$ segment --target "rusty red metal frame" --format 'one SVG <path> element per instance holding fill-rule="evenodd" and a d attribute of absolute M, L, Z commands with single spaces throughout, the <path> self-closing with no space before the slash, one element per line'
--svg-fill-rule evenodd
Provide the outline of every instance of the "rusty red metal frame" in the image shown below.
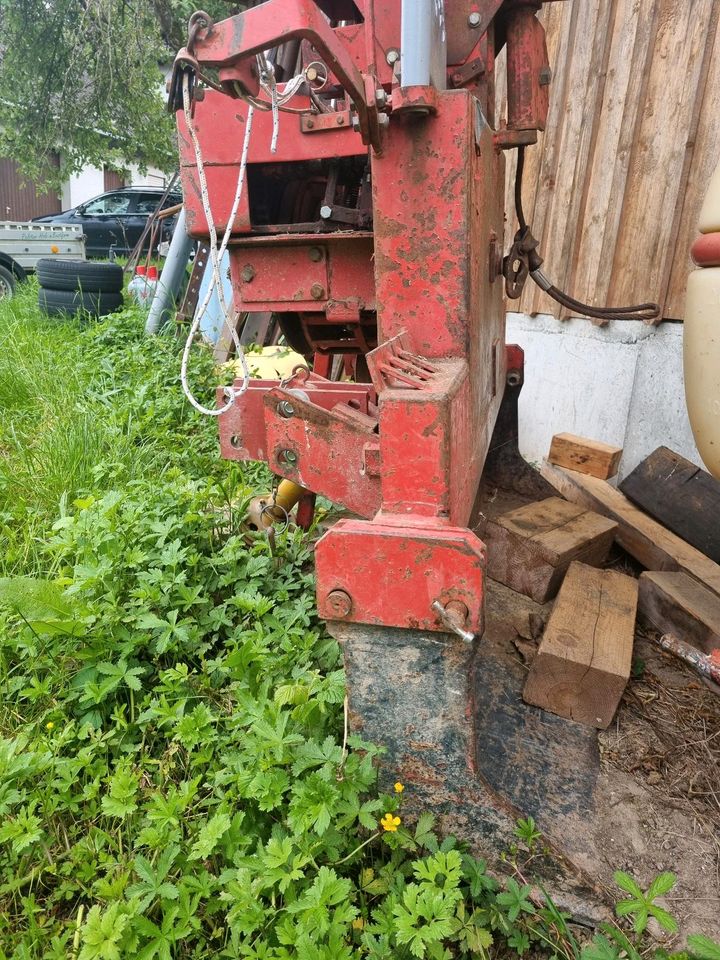
<path fill-rule="evenodd" d="M 277 154 L 269 154 L 271 117 L 261 113 L 254 120 L 246 189 L 231 241 L 231 276 L 236 310 L 271 311 L 318 337 L 313 346 L 325 376 L 298 371 L 288 382 L 256 380 L 219 419 L 223 457 L 266 460 L 274 472 L 347 508 L 360 518 L 341 520 L 319 540 L 316 553 L 318 607 L 325 619 L 445 632 L 450 622 L 467 634 L 482 631 L 484 545 L 467 527 L 506 384 L 522 377 L 522 354 L 505 349 L 505 312 L 497 239 L 504 231 L 504 148 L 530 141 L 546 121 L 548 72 L 543 30 L 535 16 L 541 0 L 475 0 L 447 5 L 448 89 L 403 88 L 396 66 L 400 35 L 400 0 L 355 0 L 365 22 L 332 24 L 312 0 L 270 0 L 217 24 L 195 24 L 191 48 L 178 55 L 182 69 L 217 69 L 223 88 L 235 98 L 252 84 L 252 59 L 257 52 L 300 39 L 302 54 L 324 62 L 332 94 L 324 112 L 315 112 L 306 90 L 297 97 L 303 114 L 283 117 Z M 195 124 L 205 160 L 209 195 L 218 231 L 225 228 L 236 181 L 248 105 L 210 90 L 195 106 Z M 307 213 L 256 222 L 258 192 L 299 183 L 316 192 L 324 211 L 306 223 Z M 194 153 L 180 113 L 181 169 L 189 230 L 196 237 L 207 236 Z M 326 378 L 333 364 L 321 354 L 344 351 L 365 359 L 372 383 L 334 382 Z M 498 132 L 493 125 L 495 49 L 508 43 L 508 117 Z M 333 221 L 336 184 L 342 166 L 363 173 L 358 193 L 345 186 Z M 368 317 L 377 319 L 377 347 L 373 350 L 365 334 Z M 305 501 L 301 518 L 307 525 L 309 501 Z M 295 209 L 309 209 L 301 193 Z"/>

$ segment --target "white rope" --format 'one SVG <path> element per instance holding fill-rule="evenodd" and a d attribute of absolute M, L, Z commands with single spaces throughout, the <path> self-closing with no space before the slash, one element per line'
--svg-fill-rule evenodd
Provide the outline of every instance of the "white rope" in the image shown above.
<path fill-rule="evenodd" d="M 195 409 L 202 414 L 217 417 L 229 410 L 236 398 L 247 390 L 250 378 L 248 365 L 235 323 L 231 321 L 220 274 L 220 266 L 230 240 L 245 181 L 253 118 L 255 109 L 271 110 L 273 115 L 273 128 L 270 151 L 276 153 L 279 133 L 279 111 L 298 91 L 305 79 L 304 72 L 294 76 L 280 90 L 275 78 L 273 66 L 264 53 L 257 56 L 261 87 L 271 99 L 269 103 L 254 97 L 245 97 L 249 104 L 237 186 L 227 225 L 219 250 L 217 244 L 217 232 L 210 203 L 204 162 L 191 111 L 190 76 L 186 71 L 183 78 L 183 106 L 186 122 L 193 144 L 203 207 L 208 226 L 210 238 L 209 250 L 212 270 L 212 275 L 204 300 L 197 310 L 184 347 L 181 365 L 181 381 L 184 394 Z M 187 375 L 192 344 L 216 288 L 224 324 L 230 332 L 237 357 L 241 363 L 243 382 L 239 390 L 230 385 L 223 389 L 228 402 L 220 408 L 207 408 L 196 399 L 189 385 Z"/>
<path fill-rule="evenodd" d="M 256 56 L 258 67 L 260 85 L 268 94 L 270 98 L 273 123 L 273 129 L 270 150 L 273 154 L 276 152 L 279 133 L 279 99 L 277 85 L 273 67 L 264 52 Z"/>
<path fill-rule="evenodd" d="M 200 146 L 191 113 L 189 74 L 185 73 L 183 80 L 183 106 L 187 125 L 193 144 L 197 166 L 203 206 L 209 229 L 212 277 L 203 302 L 197 311 L 185 344 L 181 365 L 181 381 L 184 393 L 191 405 L 202 414 L 210 416 L 219 416 L 229 410 L 235 399 L 247 390 L 250 376 L 246 358 L 235 325 L 230 319 L 220 273 L 220 264 L 228 246 L 244 185 L 254 109 L 253 105 L 249 106 L 237 185 L 231 211 L 219 251 L 217 245 L 217 233 L 209 199 L 205 169 Z M 236 353 L 241 363 L 243 378 L 242 386 L 238 391 L 231 386 L 224 388 L 228 401 L 223 407 L 210 409 L 201 404 L 194 396 L 188 384 L 187 375 L 190 354 L 195 336 L 216 288 L 224 322 L 231 334 Z"/>

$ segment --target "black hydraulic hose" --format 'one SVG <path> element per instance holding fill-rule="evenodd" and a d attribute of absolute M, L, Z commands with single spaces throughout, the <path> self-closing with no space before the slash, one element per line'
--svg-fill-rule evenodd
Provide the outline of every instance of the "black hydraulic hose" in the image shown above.
<path fill-rule="evenodd" d="M 646 323 L 654 322 L 660 315 L 660 308 L 657 303 L 651 302 L 622 307 L 595 307 L 577 300 L 553 284 L 545 275 L 540 268 L 543 261 L 535 249 L 537 245 L 529 231 L 525 218 L 522 201 L 522 182 L 525 148 L 519 146 L 514 188 L 516 216 L 520 227 L 516 240 L 522 238 L 531 241 L 528 246 L 530 250 L 528 257 L 529 274 L 535 283 L 557 302 L 568 309 L 586 316 L 604 321 L 615 320 L 641 320 Z"/>

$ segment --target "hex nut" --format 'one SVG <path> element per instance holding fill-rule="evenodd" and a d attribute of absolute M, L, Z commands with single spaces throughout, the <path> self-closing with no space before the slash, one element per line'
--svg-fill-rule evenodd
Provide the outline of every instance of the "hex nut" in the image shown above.
<path fill-rule="evenodd" d="M 396 48 L 392 48 L 387 51 L 386 58 L 387 63 L 392 66 L 397 63 L 400 58 L 400 51 Z"/>
<path fill-rule="evenodd" d="M 326 204 L 321 207 L 320 211 L 320 215 L 322 219 L 329 219 L 332 215 L 333 210 L 331 206 Z"/>
<path fill-rule="evenodd" d="M 241 273 L 241 277 L 244 282 L 251 282 L 255 275 L 255 270 L 250 264 L 246 264 L 242 269 Z"/>
<path fill-rule="evenodd" d="M 320 262 L 323 258 L 323 252 L 321 248 L 317 247 L 311 247 L 309 251 L 309 257 L 312 262 Z"/>
<path fill-rule="evenodd" d="M 323 298 L 325 294 L 324 288 L 318 283 L 314 283 L 311 287 L 310 292 L 313 299 L 318 300 Z"/>
<path fill-rule="evenodd" d="M 348 593 L 343 590 L 337 589 L 330 592 L 327 596 L 326 601 L 330 611 L 332 618 L 343 619 L 349 616 L 352 611 L 352 599 Z"/>
<path fill-rule="evenodd" d="M 480 24 L 481 20 L 480 13 L 475 11 L 469 14 L 468 19 L 468 23 L 469 27 L 473 28 L 477 28 Z"/>
<path fill-rule="evenodd" d="M 287 400 L 283 400 L 278 404 L 277 411 L 280 416 L 284 418 L 288 419 L 292 418 L 295 413 L 295 409 L 291 403 Z"/>

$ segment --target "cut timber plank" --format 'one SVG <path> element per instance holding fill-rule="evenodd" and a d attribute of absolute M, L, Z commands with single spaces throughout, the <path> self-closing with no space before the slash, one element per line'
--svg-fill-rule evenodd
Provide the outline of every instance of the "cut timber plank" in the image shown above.
<path fill-rule="evenodd" d="M 616 521 L 619 525 L 615 540 L 648 570 L 681 570 L 707 586 L 720 596 L 720 566 L 637 508 L 622 493 L 611 486 L 606 481 L 554 466 L 545 461 L 541 469 L 541 475 L 563 496 L 574 503 L 596 511 Z"/>
<path fill-rule="evenodd" d="M 488 522 L 484 535 L 488 551 L 488 576 L 541 603 L 555 595 L 572 560 L 579 559 L 591 565 L 601 564 L 606 558 L 618 525 L 595 513 L 556 497 L 526 505 Z"/>
<path fill-rule="evenodd" d="M 641 617 L 652 627 L 662 633 L 670 633 L 707 653 L 720 647 L 720 597 L 683 572 L 645 572 L 640 576 L 638 610 Z"/>
<path fill-rule="evenodd" d="M 548 460 L 553 464 L 603 479 L 608 479 L 616 474 L 623 449 L 597 441 L 587 439 L 566 433 L 555 435 L 552 439 Z"/>
<path fill-rule="evenodd" d="M 620 701 L 630 674 L 638 591 L 636 579 L 611 570 L 599 570 L 574 561 L 570 566 L 549 619 L 538 653 L 530 669 L 522 697 L 526 702 L 587 725 L 605 728 L 609 725 Z"/>
<path fill-rule="evenodd" d="M 676 534 L 716 562 L 720 562 L 720 481 L 682 456 L 665 447 L 659 447 L 636 467 L 620 484 L 621 491 L 638 506 Z"/>

